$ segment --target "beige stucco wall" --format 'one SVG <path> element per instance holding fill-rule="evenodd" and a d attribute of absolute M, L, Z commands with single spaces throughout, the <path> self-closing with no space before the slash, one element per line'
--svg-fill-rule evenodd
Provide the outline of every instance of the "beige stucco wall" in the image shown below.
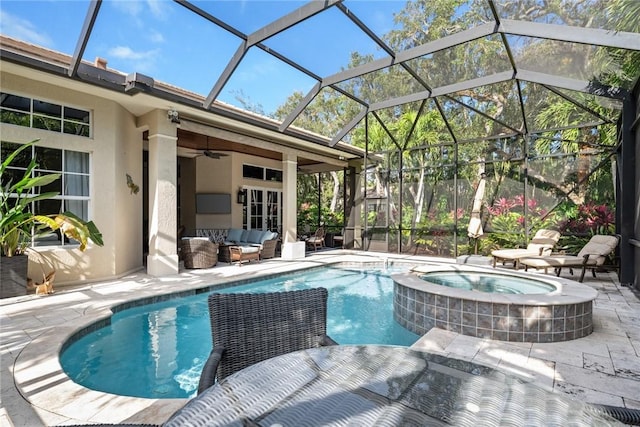
<path fill-rule="evenodd" d="M 195 194 L 196 192 L 196 164 L 197 158 L 178 157 L 179 169 L 178 175 L 179 193 L 179 224 L 185 227 L 184 236 L 194 235 L 196 227 Z"/>
<path fill-rule="evenodd" d="M 4 141 L 25 142 L 38 138 L 40 145 L 91 153 L 90 217 L 102 232 L 104 243 L 103 247 L 91 245 L 83 252 L 77 249 L 37 247 L 29 258 L 29 276 L 37 280 L 42 277 L 41 264 L 45 270 L 56 268 L 56 285 L 90 281 L 118 276 L 142 267 L 142 190 L 136 195 L 131 194 L 126 184 L 126 173 L 130 174 L 137 184 L 142 184 L 142 136 L 135 126 L 135 118 L 118 104 L 110 100 L 78 92 L 61 87 L 3 72 L 0 81 L 3 91 L 92 111 L 92 138 L 88 138 L 5 124 L 0 124 L 0 132 Z"/>
<path fill-rule="evenodd" d="M 242 205 L 236 202 L 236 196 L 239 189 L 247 186 L 282 190 L 282 183 L 243 178 L 243 164 L 265 167 L 282 171 L 282 162 L 275 160 L 247 155 L 240 153 L 229 153 L 229 155 L 220 159 L 212 159 L 205 156 L 200 156 L 195 159 L 196 169 L 195 187 L 197 193 L 230 193 L 232 214 L 196 214 L 196 228 L 224 229 L 233 227 L 242 228 Z"/>
<path fill-rule="evenodd" d="M 114 139 L 112 143 L 113 167 L 110 178 L 115 201 L 112 217 L 115 241 L 109 244 L 113 247 L 115 258 L 114 273 L 119 274 L 141 268 L 143 261 L 143 217 L 142 213 L 143 199 L 143 179 L 142 160 L 143 148 L 142 131 L 135 128 L 136 122 L 135 117 L 117 104 L 110 103 L 114 110 L 114 124 L 112 132 Z M 127 174 L 131 176 L 132 180 L 141 189 L 135 195 L 127 185 Z M 109 177 L 109 172 L 105 170 L 105 175 Z M 110 132 L 105 128 L 106 133 Z"/>

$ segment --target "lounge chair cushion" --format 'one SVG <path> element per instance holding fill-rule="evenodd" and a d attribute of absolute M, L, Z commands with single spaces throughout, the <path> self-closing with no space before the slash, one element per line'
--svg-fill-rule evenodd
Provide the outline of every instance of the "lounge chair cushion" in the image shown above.
<path fill-rule="evenodd" d="M 615 250 L 618 243 L 618 239 L 616 236 L 604 235 L 594 235 L 591 239 L 580 251 L 577 256 L 579 258 L 584 258 L 585 255 L 589 254 L 589 262 L 595 258 L 596 265 L 601 265 L 606 261 L 606 256 Z"/>
<path fill-rule="evenodd" d="M 511 260 L 531 256 L 540 256 L 540 251 L 537 245 L 533 248 L 531 244 L 527 248 L 513 249 L 505 249 L 495 250 L 490 253 L 495 257 L 501 259 L 507 259 Z"/>
<path fill-rule="evenodd" d="M 540 244 L 544 244 L 553 246 L 559 241 L 560 237 L 560 233 L 556 230 L 544 229 L 539 229 L 531 240 L 532 243 Z"/>
<path fill-rule="evenodd" d="M 539 268 L 575 267 L 582 265 L 584 261 L 584 258 L 573 255 L 551 255 L 553 256 L 535 257 L 525 257 L 520 259 L 520 263 L 530 267 Z M 594 266 L 597 265 L 595 258 L 589 258 L 586 265 L 590 265 Z"/>

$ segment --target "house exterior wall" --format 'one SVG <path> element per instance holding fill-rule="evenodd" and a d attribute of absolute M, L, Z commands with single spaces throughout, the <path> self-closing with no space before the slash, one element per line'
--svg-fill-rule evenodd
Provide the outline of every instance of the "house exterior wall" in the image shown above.
<path fill-rule="evenodd" d="M 242 228 L 242 205 L 235 202 L 238 189 L 248 186 L 280 190 L 283 183 L 243 178 L 243 164 L 247 164 L 275 169 L 282 170 L 282 161 L 246 155 L 241 153 L 229 153 L 229 156 L 218 159 L 212 159 L 205 156 L 200 156 L 195 159 L 196 167 L 195 189 L 197 193 L 231 193 L 231 214 L 196 214 L 196 228 L 209 229 Z"/>
<path fill-rule="evenodd" d="M 191 236 L 195 235 L 196 225 L 196 203 L 195 199 L 196 187 L 196 164 L 197 158 L 178 157 L 178 162 L 179 208 L 179 217 L 178 224 L 184 227 L 183 236 Z"/>
<path fill-rule="evenodd" d="M 82 282 L 119 276 L 142 266 L 142 192 L 133 195 L 126 183 L 126 173 L 130 175 L 135 183 L 142 184 L 142 134 L 136 127 L 135 117 L 114 101 L 91 94 L 83 93 L 42 81 L 2 72 L 0 82 L 3 91 L 88 110 L 92 113 L 92 137 L 89 138 L 0 123 L 0 132 L 4 141 L 23 143 L 40 138 L 38 145 L 91 153 L 91 165 L 89 218 L 95 222 L 103 236 L 104 246 L 90 245 L 83 253 L 79 249 L 56 247 L 35 247 L 29 257 L 29 277 L 39 280 L 45 270 L 56 269 L 56 285 Z"/>
<path fill-rule="evenodd" d="M 196 193 L 231 193 L 231 214 L 196 214 L 196 228 L 229 228 L 233 226 L 232 218 L 242 215 L 241 206 L 235 203 L 235 192 L 232 191 L 233 187 L 233 179 L 232 175 L 234 156 L 235 155 L 231 154 L 227 157 L 223 157 L 219 159 L 212 159 L 203 155 L 195 158 L 196 172 L 196 183 L 195 187 Z"/>

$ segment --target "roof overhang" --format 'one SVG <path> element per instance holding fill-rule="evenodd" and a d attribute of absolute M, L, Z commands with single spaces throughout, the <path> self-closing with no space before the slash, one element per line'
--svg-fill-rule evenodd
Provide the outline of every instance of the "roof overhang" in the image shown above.
<path fill-rule="evenodd" d="M 69 75 L 71 57 L 0 35 L 0 57 L 3 72 L 14 74 L 84 93 L 88 93 L 113 100 L 138 117 L 156 109 L 174 109 L 178 111 L 180 118 L 203 133 L 222 132 L 228 137 L 235 135 L 235 139 L 242 139 L 246 143 L 264 142 L 278 147 L 281 152 L 294 152 L 307 158 L 319 158 L 324 157 L 335 160 L 334 164 L 343 166 L 350 160 L 361 159 L 364 155 L 363 150 L 344 143 L 332 145 L 329 139 L 306 131 L 289 127 L 284 133 L 278 130 L 279 123 L 272 119 L 225 104 L 216 102 L 207 109 L 203 107 L 204 97 L 158 81 L 139 73 L 126 75 L 83 62 L 77 65 L 77 73 L 73 76 Z"/>

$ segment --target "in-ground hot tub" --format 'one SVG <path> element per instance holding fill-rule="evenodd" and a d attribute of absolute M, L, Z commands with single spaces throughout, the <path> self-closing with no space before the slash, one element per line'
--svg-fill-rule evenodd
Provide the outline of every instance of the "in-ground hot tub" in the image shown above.
<path fill-rule="evenodd" d="M 520 273 L 469 266 L 450 265 L 416 267 L 410 272 L 391 276 L 394 282 L 394 319 L 408 330 L 421 335 L 436 327 L 471 336 L 518 342 L 557 342 L 571 340 L 589 335 L 593 331 L 592 304 L 598 291 L 577 282 L 560 278 L 549 278 L 528 273 Z"/>

